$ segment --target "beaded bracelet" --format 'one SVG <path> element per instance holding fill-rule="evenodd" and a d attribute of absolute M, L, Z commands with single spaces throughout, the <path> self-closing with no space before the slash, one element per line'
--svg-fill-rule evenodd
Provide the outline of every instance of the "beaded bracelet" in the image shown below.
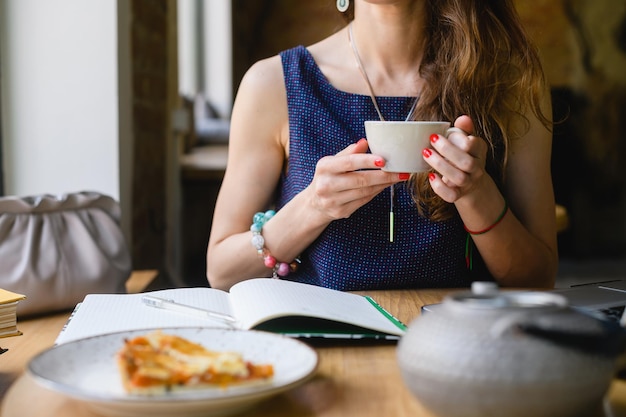
<path fill-rule="evenodd" d="M 251 243 L 256 250 L 259 256 L 263 258 L 265 266 L 272 269 L 273 273 L 272 274 L 273 278 L 285 277 L 291 272 L 295 272 L 299 263 L 299 259 L 297 258 L 291 263 L 280 262 L 275 259 L 265 247 L 265 242 L 261 232 L 265 223 L 275 215 L 275 210 L 269 210 L 265 212 L 257 212 L 253 217 L 253 222 L 250 228 L 252 235 Z"/>
<path fill-rule="evenodd" d="M 488 232 L 494 228 L 502 221 L 509 209 L 507 201 L 505 199 L 505 204 L 503 209 L 493 224 L 492 224 L 486 228 L 479 231 L 470 231 L 464 224 L 464 228 L 467 233 L 466 239 L 465 250 L 466 265 L 469 270 L 472 270 L 473 266 L 472 242 L 471 235 L 479 235 L 484 234 Z"/>

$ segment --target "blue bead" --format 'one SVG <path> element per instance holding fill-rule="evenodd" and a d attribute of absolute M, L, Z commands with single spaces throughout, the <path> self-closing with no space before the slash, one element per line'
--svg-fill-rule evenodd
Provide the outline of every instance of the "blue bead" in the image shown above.
<path fill-rule="evenodd" d="M 263 224 L 265 221 L 265 213 L 261 212 L 257 212 L 253 217 L 253 223 L 258 224 Z"/>
<path fill-rule="evenodd" d="M 276 213 L 274 210 L 269 210 L 264 213 L 265 222 L 266 221 L 272 218 Z"/>

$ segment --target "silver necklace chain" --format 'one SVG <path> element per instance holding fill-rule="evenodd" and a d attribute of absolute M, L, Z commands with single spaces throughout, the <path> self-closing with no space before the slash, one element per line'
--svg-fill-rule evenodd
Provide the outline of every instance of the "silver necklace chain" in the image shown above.
<path fill-rule="evenodd" d="M 352 25 L 351 21 L 348 27 L 348 34 L 349 42 L 353 51 L 357 66 L 359 69 L 367 85 L 370 94 L 371 100 L 381 121 L 385 121 L 385 120 L 379 107 L 373 88 L 362 63 L 360 57 L 357 47 L 353 40 Z M 390 242 L 394 242 L 394 186 L 393 185 L 389 187 L 390 189 L 390 198 L 389 239 Z M 420 96 L 416 97 L 408 114 L 405 121 L 408 121 L 414 111 Z"/>
<path fill-rule="evenodd" d="M 348 30 L 348 34 L 349 42 L 353 51 L 357 66 L 366 83 L 369 90 L 371 100 L 381 121 L 386 120 L 383 116 L 379 106 L 371 83 L 362 63 L 359 52 L 353 39 L 352 22 L 349 23 Z M 406 118 L 405 121 L 408 121 L 415 109 L 420 96 L 416 97 Z"/>

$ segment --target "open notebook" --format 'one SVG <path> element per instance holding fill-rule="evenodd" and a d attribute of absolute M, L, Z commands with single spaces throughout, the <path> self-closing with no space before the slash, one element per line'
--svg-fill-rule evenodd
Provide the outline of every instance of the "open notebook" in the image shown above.
<path fill-rule="evenodd" d="M 266 278 L 257 278 L 240 282 L 233 286 L 229 292 L 204 287 L 167 289 L 137 294 L 89 294 L 75 309 L 65 327 L 56 339 L 57 344 L 100 334 L 129 330 L 171 327 L 233 327 L 246 330 L 251 329 L 280 333 L 292 337 L 314 339 L 367 339 L 398 340 L 405 332 L 406 326 L 388 313 L 373 298 L 296 282 Z M 184 314 L 184 308 L 177 311 L 165 308 L 155 308 L 145 301 L 146 295 L 184 307 L 197 314 Z M 214 318 L 213 316 L 229 316 L 232 322 L 226 322 Z"/>

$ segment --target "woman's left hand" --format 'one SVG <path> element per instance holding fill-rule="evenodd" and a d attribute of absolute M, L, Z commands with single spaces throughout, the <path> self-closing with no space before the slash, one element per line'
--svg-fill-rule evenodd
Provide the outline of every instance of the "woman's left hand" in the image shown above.
<path fill-rule="evenodd" d="M 467 116 L 459 116 L 453 126 L 469 133 L 465 134 L 457 131 L 449 133 L 448 137 L 434 134 L 431 140 L 432 149 L 424 149 L 423 158 L 436 172 L 429 175 L 430 182 L 433 189 L 443 200 L 452 203 L 480 187 L 488 176 L 485 170 L 486 157 L 488 148 L 486 142 L 481 138 L 472 135 L 474 128 L 472 120 Z"/>

